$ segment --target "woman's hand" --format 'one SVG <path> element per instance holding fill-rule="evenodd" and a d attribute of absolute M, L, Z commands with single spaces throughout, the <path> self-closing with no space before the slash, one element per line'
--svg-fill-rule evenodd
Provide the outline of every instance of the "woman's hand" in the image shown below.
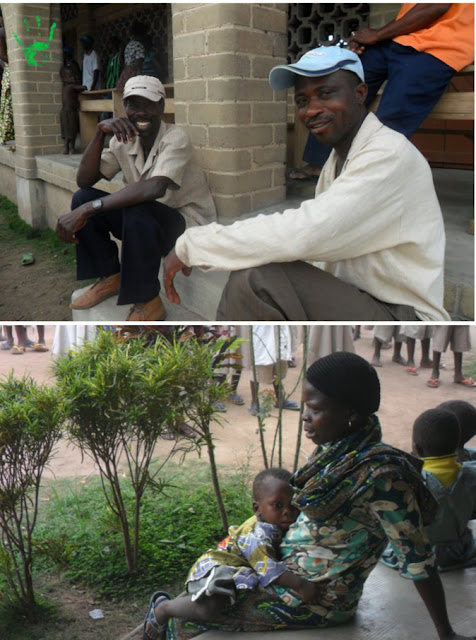
<path fill-rule="evenodd" d="M 303 579 L 302 584 L 299 588 L 295 589 L 300 597 L 302 598 L 304 604 L 308 605 L 319 604 L 321 597 L 322 597 L 323 585 L 307 580 Z"/>

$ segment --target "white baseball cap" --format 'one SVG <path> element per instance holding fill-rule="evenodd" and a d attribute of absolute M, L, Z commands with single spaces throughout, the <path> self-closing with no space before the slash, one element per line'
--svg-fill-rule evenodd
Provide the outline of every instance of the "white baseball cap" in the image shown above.
<path fill-rule="evenodd" d="M 304 54 L 297 63 L 286 65 L 279 65 L 273 68 L 269 75 L 269 81 L 272 88 L 276 90 L 285 89 L 295 85 L 296 79 L 296 75 L 311 77 L 319 77 L 331 74 L 339 70 L 347 70 L 355 73 L 363 83 L 365 82 L 362 64 L 358 55 L 351 51 L 337 46 L 322 46 L 311 50 Z"/>
<path fill-rule="evenodd" d="M 165 98 L 165 90 L 163 85 L 159 79 L 153 76 L 141 75 L 131 77 L 125 84 L 123 94 L 123 100 L 132 96 L 140 96 L 154 102 L 157 102 Z"/>

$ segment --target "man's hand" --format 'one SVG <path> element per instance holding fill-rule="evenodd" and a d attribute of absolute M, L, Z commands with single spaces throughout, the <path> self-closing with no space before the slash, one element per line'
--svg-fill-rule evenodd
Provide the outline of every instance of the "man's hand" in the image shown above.
<path fill-rule="evenodd" d="M 138 135 L 138 131 L 128 118 L 124 117 L 114 118 L 104 120 L 98 123 L 98 128 L 102 133 L 115 135 L 116 139 L 121 142 L 126 143 L 133 140 Z"/>
<path fill-rule="evenodd" d="M 80 244 L 74 234 L 83 228 L 87 223 L 89 216 L 83 206 L 82 206 L 70 212 L 59 217 L 56 228 L 56 233 L 59 239 L 69 243 Z"/>
<path fill-rule="evenodd" d="M 353 33 L 351 37 L 348 41 L 347 48 L 359 55 L 365 50 L 365 46 L 373 45 L 379 42 L 379 38 L 377 30 L 369 28 L 363 28 Z"/>
<path fill-rule="evenodd" d="M 180 271 L 182 271 L 184 275 L 188 277 L 192 273 L 192 268 L 187 266 L 178 258 L 174 249 L 172 249 L 163 261 L 163 282 L 167 299 L 174 304 L 180 305 L 180 298 L 174 286 L 173 282 L 176 274 Z"/>

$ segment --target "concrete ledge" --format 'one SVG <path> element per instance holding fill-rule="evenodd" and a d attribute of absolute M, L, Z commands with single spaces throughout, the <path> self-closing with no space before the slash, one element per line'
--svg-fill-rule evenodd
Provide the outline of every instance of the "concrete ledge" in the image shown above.
<path fill-rule="evenodd" d="M 406 638 L 422 640 L 435 640 L 436 632 L 429 616 L 412 582 L 399 576 L 398 572 L 378 563 L 365 584 L 364 591 L 356 616 L 351 623 L 327 629 L 318 629 L 298 631 L 280 631 L 253 633 L 244 633 L 209 631 L 198 636 L 201 640 L 282 640 L 399 640 Z M 476 568 L 472 568 L 440 574 L 445 590 L 450 621 L 458 634 L 474 636 L 475 622 L 474 604 L 476 599 Z"/>

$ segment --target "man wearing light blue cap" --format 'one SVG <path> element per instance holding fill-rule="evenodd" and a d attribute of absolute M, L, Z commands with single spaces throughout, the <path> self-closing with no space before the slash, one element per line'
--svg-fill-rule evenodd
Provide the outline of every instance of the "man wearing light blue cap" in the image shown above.
<path fill-rule="evenodd" d="M 427 161 L 406 138 L 384 126 L 365 106 L 367 88 L 359 58 L 353 52 L 337 47 L 321 47 L 305 54 L 296 64 L 275 66 L 270 72 L 270 85 L 277 90 L 294 86 L 297 116 L 317 139 L 332 146 L 333 150 L 323 170 L 313 199 L 305 201 L 297 208 L 236 222 L 230 226 L 214 224 L 185 231 L 164 263 L 164 284 L 169 301 L 180 302 L 172 280 L 179 269 L 188 273 L 193 266 L 207 269 L 232 271 L 218 307 L 217 319 L 240 321 L 315 321 L 400 320 L 446 321 L 450 319 L 443 307 L 443 270 L 445 239 L 441 213 Z"/>

